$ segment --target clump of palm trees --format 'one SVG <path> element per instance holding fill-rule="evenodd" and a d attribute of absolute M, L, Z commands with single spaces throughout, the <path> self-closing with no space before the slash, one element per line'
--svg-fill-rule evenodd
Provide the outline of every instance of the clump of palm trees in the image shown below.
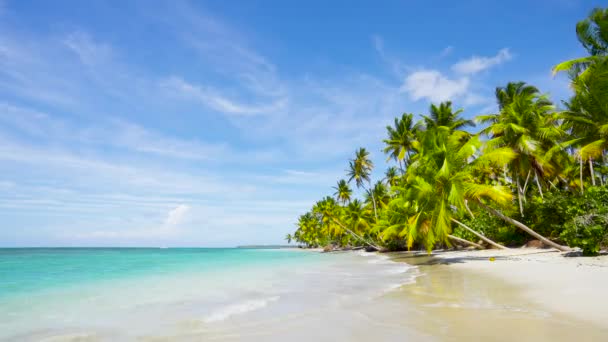
<path fill-rule="evenodd" d="M 578 39 L 589 52 L 588 56 L 558 64 L 554 72 L 568 72 L 574 94 L 561 111 L 537 87 L 521 82 L 512 82 L 496 88 L 497 113 L 479 115 L 473 121 L 463 117 L 461 109 L 455 110 L 450 102 L 430 105 L 429 113 L 416 122 L 413 114 L 403 114 L 387 127 L 384 152 L 396 164 L 388 167 L 383 180 L 372 184 L 371 174 L 374 166 L 366 149 L 359 147 L 349 165 L 347 180 L 340 180 L 334 188 L 334 197 L 327 197 L 317 202 L 310 211 L 300 216 L 296 232 L 288 237 L 306 246 L 322 246 L 328 244 L 343 246 L 367 246 L 375 249 L 424 247 L 428 250 L 457 243 L 481 248 L 482 244 L 505 249 L 505 241 L 494 241 L 469 226 L 482 212 L 493 216 L 552 247 L 564 251 L 571 250 L 561 242 L 548 239 L 525 224 L 527 202 L 543 200 L 545 193 L 553 191 L 583 192 L 586 187 L 603 186 L 608 169 L 604 160 L 608 142 L 608 9 L 595 9 L 588 18 L 578 23 L 576 29 Z M 356 199 L 350 186 L 352 182 L 365 194 L 362 200 Z M 470 241 L 453 233 L 462 230 L 477 241 Z M 472 131 L 476 124 L 481 125 L 479 132 Z"/>

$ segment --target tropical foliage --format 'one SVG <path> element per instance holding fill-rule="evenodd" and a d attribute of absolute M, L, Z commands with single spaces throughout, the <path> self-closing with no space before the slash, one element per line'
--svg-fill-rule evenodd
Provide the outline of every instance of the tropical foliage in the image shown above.
<path fill-rule="evenodd" d="M 416 122 L 414 114 L 403 114 L 387 127 L 383 151 L 389 164 L 382 179 L 373 182 L 374 164 L 367 149 L 359 148 L 348 162 L 347 180 L 339 180 L 332 196 L 316 202 L 310 211 L 300 216 L 295 233 L 287 238 L 309 247 L 330 245 L 345 247 L 359 246 L 375 249 L 425 248 L 429 252 L 435 248 L 451 247 L 455 244 L 482 247 L 507 248 L 534 239 L 565 252 L 579 246 L 587 256 L 595 254 L 608 242 L 608 189 L 604 186 L 608 170 L 605 158 L 608 145 L 608 9 L 594 9 L 590 16 L 576 25 L 576 36 L 590 55 L 556 65 L 553 72 L 567 72 L 570 78 L 573 95 L 560 109 L 537 88 L 524 82 L 511 82 L 496 88 L 497 113 L 481 114 L 471 120 L 449 102 L 430 105 L 428 113 L 420 113 Z M 359 199 L 350 187 L 353 183 L 363 196 Z"/>

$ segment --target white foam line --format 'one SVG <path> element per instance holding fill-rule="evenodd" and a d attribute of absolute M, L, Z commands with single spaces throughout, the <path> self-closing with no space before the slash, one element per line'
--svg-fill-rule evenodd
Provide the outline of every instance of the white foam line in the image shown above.
<path fill-rule="evenodd" d="M 208 323 L 223 321 L 234 315 L 238 315 L 257 310 L 265 307 L 271 302 L 277 301 L 281 296 L 276 296 L 263 299 L 250 300 L 240 303 L 232 305 L 227 306 L 211 314 L 203 319 L 203 322 Z"/>

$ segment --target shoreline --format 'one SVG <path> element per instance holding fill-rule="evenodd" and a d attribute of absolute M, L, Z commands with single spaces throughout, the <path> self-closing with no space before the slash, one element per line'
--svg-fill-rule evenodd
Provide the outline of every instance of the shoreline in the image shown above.
<path fill-rule="evenodd" d="M 553 250 L 528 248 L 505 250 L 439 251 L 430 256 L 414 252 L 397 252 L 389 253 L 393 261 L 406 263 L 419 267 L 423 277 L 444 277 L 447 273 L 454 277 L 469 277 L 462 282 L 480 291 L 486 291 L 489 301 L 504 294 L 491 292 L 498 288 L 502 291 L 510 292 L 515 305 L 529 303 L 525 309 L 545 311 L 552 316 L 568 321 L 586 325 L 605 339 L 608 335 L 608 292 L 604 289 L 608 281 L 608 256 L 592 257 L 564 257 L 563 253 Z M 435 291 L 421 278 L 417 286 L 428 286 L 415 289 L 417 291 Z M 407 288 L 403 289 L 411 294 L 412 290 Z M 473 291 L 465 287 L 462 291 Z M 464 293 L 464 297 L 472 295 Z"/>

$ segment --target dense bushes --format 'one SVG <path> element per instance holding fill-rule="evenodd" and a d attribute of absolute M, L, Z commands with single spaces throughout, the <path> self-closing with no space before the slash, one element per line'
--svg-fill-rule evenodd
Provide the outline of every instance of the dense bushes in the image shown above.
<path fill-rule="evenodd" d="M 561 240 L 572 247 L 580 247 L 585 255 L 596 255 L 601 247 L 606 245 L 608 241 L 608 187 L 600 187 L 589 187 L 582 195 L 576 192 L 562 191 L 555 191 L 546 193 L 544 199 L 535 196 L 526 207 L 526 221 L 535 231 L 550 238 Z"/>
<path fill-rule="evenodd" d="M 601 248 L 608 248 L 608 187 L 601 186 L 587 188 L 582 196 L 579 192 L 560 190 L 545 193 L 543 199 L 539 196 L 534 196 L 528 200 L 525 206 L 524 218 L 520 218 L 518 212 L 508 213 L 509 216 L 520 219 L 537 232 L 555 241 L 565 243 L 571 247 L 578 247 L 582 249 L 584 255 L 597 255 Z M 485 212 L 480 212 L 473 218 L 468 218 L 462 221 L 474 230 L 491 239 L 507 246 L 521 246 L 532 238 L 520 230 Z M 457 226 L 453 235 L 472 241 L 479 241 L 475 235 Z"/>
<path fill-rule="evenodd" d="M 602 214 L 592 213 L 590 214 L 578 216 L 567 222 L 560 236 L 568 245 L 579 247 L 583 250 L 583 255 L 597 255 L 602 245 L 606 245 L 608 237 L 608 214 Z"/>

